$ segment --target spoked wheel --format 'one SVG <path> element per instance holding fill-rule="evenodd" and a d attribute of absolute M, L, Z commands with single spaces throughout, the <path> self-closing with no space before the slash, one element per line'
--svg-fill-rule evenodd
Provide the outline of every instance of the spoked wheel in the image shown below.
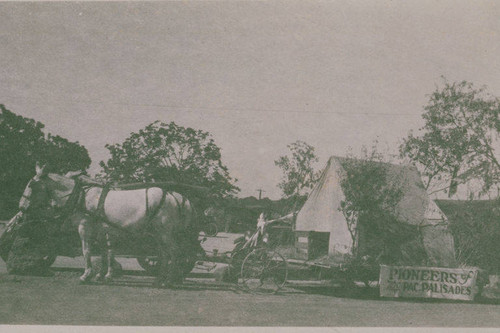
<path fill-rule="evenodd" d="M 247 255 L 243 261 L 241 269 L 241 276 L 244 288 L 253 293 L 275 293 L 285 285 L 287 277 L 287 264 L 284 258 L 277 251 L 269 251 L 265 249 L 255 249 Z"/>
<path fill-rule="evenodd" d="M 158 237 L 151 233 L 147 232 L 143 234 L 142 243 L 144 247 L 140 250 L 145 251 L 142 253 L 154 254 L 147 256 L 140 256 L 136 258 L 139 265 L 150 275 L 156 276 L 160 270 L 160 265 L 161 243 Z"/>

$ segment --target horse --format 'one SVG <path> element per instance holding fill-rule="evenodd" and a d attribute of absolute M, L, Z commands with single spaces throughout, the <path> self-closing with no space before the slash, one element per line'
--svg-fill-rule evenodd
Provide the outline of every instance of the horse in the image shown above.
<path fill-rule="evenodd" d="M 106 245 L 102 255 L 102 262 L 108 264 L 105 276 L 102 270 L 95 277 L 108 282 L 113 279 L 113 263 L 114 258 L 112 236 L 112 231 L 127 235 L 132 240 L 145 240 L 143 236 L 146 232 L 157 241 L 159 256 L 159 273 L 155 285 L 166 286 L 182 283 L 183 265 L 187 262 L 194 264 L 194 258 L 201 248 L 198 238 L 198 230 L 195 211 L 190 201 L 179 193 L 155 186 L 124 190 L 104 185 L 85 176 L 80 172 L 70 172 L 64 175 L 46 172 L 45 166 L 36 165 L 36 174 L 28 184 L 20 201 L 20 207 L 25 210 L 34 202 L 49 202 L 53 209 L 59 213 L 59 218 L 73 226 L 78 228 L 85 265 L 84 274 L 79 278 L 82 283 L 88 282 L 94 274 L 91 259 L 92 237 L 103 230 L 106 236 Z"/>

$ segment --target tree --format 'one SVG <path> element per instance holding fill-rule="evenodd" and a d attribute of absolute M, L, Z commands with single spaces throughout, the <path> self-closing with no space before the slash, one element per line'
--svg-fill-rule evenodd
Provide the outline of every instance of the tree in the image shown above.
<path fill-rule="evenodd" d="M 495 154 L 494 144 L 500 130 L 500 101 L 486 92 L 486 87 L 476 88 L 470 83 L 465 81 L 450 84 L 446 80 L 443 89 L 437 88 L 431 95 L 428 105 L 424 107 L 423 117 L 425 124 L 420 130 L 420 135 L 414 135 L 411 131 L 400 147 L 400 156 L 409 159 L 417 165 L 425 179 L 424 184 L 426 188 L 434 192 L 443 191 L 450 196 L 456 193 L 458 185 L 474 180 L 478 181 L 481 187 L 480 195 L 488 192 L 500 179 L 500 164 Z"/>
<path fill-rule="evenodd" d="M 208 132 L 183 127 L 172 122 L 168 124 L 156 121 L 136 133 L 132 133 L 122 144 L 105 145 L 112 157 L 106 162 L 101 161 L 99 165 L 103 168 L 102 176 L 108 180 L 122 182 L 148 182 L 177 181 L 183 183 L 207 187 L 211 189 L 211 194 L 219 198 L 232 194 L 239 190 L 233 183 L 233 179 L 229 175 L 228 169 L 222 162 L 220 149 L 215 143 Z"/>
<path fill-rule="evenodd" d="M 76 142 L 71 142 L 66 139 L 59 136 L 48 133 L 40 152 L 40 156 L 37 160 L 43 163 L 49 163 L 50 172 L 64 174 L 69 171 L 80 170 L 85 171 L 90 166 L 91 160 L 85 147 Z"/>
<path fill-rule="evenodd" d="M 397 175 L 389 175 L 387 164 L 383 162 L 383 157 L 374 146 L 370 152 L 367 148 L 363 148 L 363 157 L 358 159 L 348 155 L 341 163 L 344 173 L 341 178 L 340 184 L 344 195 L 340 209 L 346 219 L 353 243 L 353 254 L 358 255 L 359 246 L 358 242 L 360 229 L 365 229 L 364 234 L 370 234 L 372 238 L 379 240 L 378 245 L 382 244 L 385 248 L 397 245 L 395 235 L 398 231 L 393 227 L 398 224 L 395 210 L 403 195 L 402 186 Z M 365 252 L 368 252 L 365 246 Z"/>
<path fill-rule="evenodd" d="M 43 130 L 44 125 L 40 122 L 13 113 L 0 104 L 0 212 L 1 218 L 7 218 L 17 211 L 18 202 L 28 181 L 35 175 L 35 162 L 50 163 L 50 172 L 64 173 L 71 170 L 85 170 L 89 167 L 91 160 L 86 149 L 77 142 L 71 142 L 59 136 L 54 136 L 50 133 L 46 135 Z"/>
<path fill-rule="evenodd" d="M 284 198 L 297 197 L 307 194 L 318 180 L 319 173 L 314 171 L 313 163 L 318 162 L 318 159 L 314 152 L 314 148 L 305 142 L 299 140 L 287 146 L 291 152 L 291 156 L 281 156 L 276 160 L 274 161 L 275 165 L 282 169 L 283 173 L 282 181 L 277 186 L 282 190 Z"/>
<path fill-rule="evenodd" d="M 490 274 L 500 274 L 500 252 L 496 250 L 500 236 L 500 216 L 499 201 L 498 200 L 477 200 L 473 201 L 441 200 L 437 201 L 439 207 L 446 215 L 450 221 L 449 226 L 451 232 L 454 238 L 454 242 L 457 262 L 466 267 L 479 267 L 486 270 Z"/>

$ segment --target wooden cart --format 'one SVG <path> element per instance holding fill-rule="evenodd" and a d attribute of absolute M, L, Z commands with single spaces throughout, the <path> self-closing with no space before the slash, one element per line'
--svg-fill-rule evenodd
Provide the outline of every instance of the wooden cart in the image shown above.
<path fill-rule="evenodd" d="M 300 243 L 300 239 L 304 237 L 302 232 L 291 233 L 299 238 L 294 240 L 293 245 L 288 248 L 294 251 L 287 251 L 273 245 L 269 237 L 273 229 L 279 229 L 274 224 L 282 219 L 267 221 L 264 227 L 257 230 L 252 234 L 248 234 L 235 240 L 235 246 L 233 250 L 225 253 L 213 253 L 207 252 L 207 261 L 197 265 L 198 268 L 209 270 L 215 268 L 214 263 L 223 263 L 228 264 L 227 281 L 235 282 L 243 289 L 255 293 L 275 293 L 286 285 L 289 274 L 289 270 L 293 272 L 307 270 L 315 274 L 317 280 L 333 280 L 345 285 L 353 284 L 347 273 L 346 267 L 339 263 L 324 260 L 321 256 L 321 252 L 318 248 L 318 242 L 314 240 L 321 239 L 324 235 L 307 234 L 312 237 L 313 241 L 305 245 Z M 290 224 L 288 228 L 290 232 L 292 228 Z"/>

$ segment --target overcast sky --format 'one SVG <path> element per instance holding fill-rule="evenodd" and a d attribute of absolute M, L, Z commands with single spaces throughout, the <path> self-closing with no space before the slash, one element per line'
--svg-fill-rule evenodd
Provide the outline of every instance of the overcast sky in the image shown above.
<path fill-rule="evenodd" d="M 322 167 L 330 155 L 344 154 L 350 145 L 356 150 L 378 138 L 389 150 L 396 151 L 398 141 L 412 129 L 416 130 L 422 125 L 421 114 L 431 92 L 442 83 L 441 74 L 450 81 L 465 80 L 488 87 L 490 93 L 500 97 L 500 3 L 493 1 L 363 1 L 287 2 L 184 2 L 0 3 L 0 102 L 13 112 L 44 122 L 48 131 L 81 143 L 88 149 L 93 162 L 91 172 L 99 171 L 98 162 L 109 158 L 105 143 L 120 143 L 133 131 L 137 131 L 155 120 L 160 120 L 209 131 L 222 150 L 223 160 L 242 189 L 241 196 L 257 195 L 256 189 L 263 188 L 267 197 L 278 198 L 280 193 L 277 187 L 282 172 L 272 162 L 287 151 L 286 145 L 300 138 L 316 148 Z"/>

